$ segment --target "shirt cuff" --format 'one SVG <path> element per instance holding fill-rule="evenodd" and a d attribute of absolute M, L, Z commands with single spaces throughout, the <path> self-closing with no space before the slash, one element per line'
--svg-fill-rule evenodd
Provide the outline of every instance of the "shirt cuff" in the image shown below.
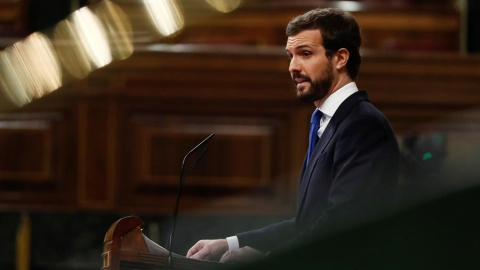
<path fill-rule="evenodd" d="M 233 250 L 239 249 L 239 241 L 237 237 L 238 236 L 230 236 L 232 237 L 227 237 L 226 239 L 228 243 L 228 248 L 231 252 Z"/>

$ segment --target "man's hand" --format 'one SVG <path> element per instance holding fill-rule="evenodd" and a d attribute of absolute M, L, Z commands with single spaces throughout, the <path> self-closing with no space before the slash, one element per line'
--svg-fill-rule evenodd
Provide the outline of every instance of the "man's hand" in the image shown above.
<path fill-rule="evenodd" d="M 245 263 L 250 262 L 261 259 L 265 256 L 265 254 L 257 250 L 247 246 L 236 250 L 228 251 L 224 254 L 220 260 L 221 263 Z"/>
<path fill-rule="evenodd" d="M 222 256 L 228 249 L 228 244 L 226 239 L 217 239 L 215 240 L 202 240 L 198 241 L 195 245 L 190 248 L 187 253 L 187 257 L 194 259 L 203 260 L 214 261 L 218 261 Z"/>

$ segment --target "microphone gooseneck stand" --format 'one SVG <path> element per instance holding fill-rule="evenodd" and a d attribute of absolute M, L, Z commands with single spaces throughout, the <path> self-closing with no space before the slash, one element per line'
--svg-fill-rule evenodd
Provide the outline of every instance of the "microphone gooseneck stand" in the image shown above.
<path fill-rule="evenodd" d="M 205 154 L 208 148 L 207 148 L 206 144 L 215 134 L 211 134 L 201 142 L 186 154 L 182 162 L 180 174 L 180 181 L 174 210 L 172 223 L 166 245 L 166 247 L 169 253 L 167 263 L 169 269 L 173 268 L 172 254 L 171 247 L 174 235 L 175 228 L 178 211 L 181 194 L 183 189 L 184 183 L 186 177 L 201 159 Z M 185 168 L 185 163 L 188 158 L 193 154 L 199 150 L 197 149 L 202 149 L 200 152 L 189 166 Z"/>

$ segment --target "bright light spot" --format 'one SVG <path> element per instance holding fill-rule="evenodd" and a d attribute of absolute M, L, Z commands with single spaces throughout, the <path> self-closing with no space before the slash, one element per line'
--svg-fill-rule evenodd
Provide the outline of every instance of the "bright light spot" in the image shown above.
<path fill-rule="evenodd" d="M 427 160 L 432 158 L 432 154 L 429 152 L 425 152 L 427 153 L 424 153 L 422 158 L 423 160 Z"/>
<path fill-rule="evenodd" d="M 338 8 L 342 9 L 342 10 L 350 12 L 354 12 L 361 11 L 363 3 L 355 1 L 337 1 L 336 3 Z"/>
<path fill-rule="evenodd" d="M 28 85 L 27 74 L 26 68 L 21 59 L 17 49 L 13 46 L 8 48 L 0 54 L 0 69 L 2 89 L 7 98 L 17 106 L 22 106 L 30 102 L 33 98 L 32 89 L 30 85 Z"/>
<path fill-rule="evenodd" d="M 241 0 L 206 0 L 209 4 L 217 10 L 221 12 L 226 13 L 230 12 L 236 9 L 240 6 L 241 2 Z"/>
<path fill-rule="evenodd" d="M 84 78 L 95 68 L 99 68 L 109 64 L 112 60 L 112 56 L 109 45 L 109 41 L 100 21 L 86 6 L 74 12 L 68 20 L 61 21 L 57 26 L 54 33 L 55 39 L 55 45 L 62 63 L 73 76 L 77 78 Z"/>
<path fill-rule="evenodd" d="M 4 51 L 0 55 L 0 81 L 4 95 L 13 103 L 18 106 L 22 106 L 28 103 L 34 98 L 39 98 L 48 93 L 60 87 L 62 78 L 61 69 L 51 43 L 45 35 L 38 33 L 34 33 L 25 40 L 18 42 Z"/>
<path fill-rule="evenodd" d="M 79 38 L 80 42 L 85 49 L 90 59 L 97 68 L 103 67 L 111 62 L 112 58 L 107 37 L 98 18 L 92 13 L 88 7 L 83 7 L 72 14 L 72 21 Z"/>
<path fill-rule="evenodd" d="M 102 23 L 107 33 L 110 44 L 110 48 L 112 52 L 112 56 L 116 59 L 122 60 L 128 58 L 132 54 L 134 49 L 133 42 L 133 34 L 130 22 L 128 18 L 119 6 L 107 0 L 99 3 L 95 11 L 95 13 Z"/>
<path fill-rule="evenodd" d="M 143 0 L 152 21 L 156 27 L 159 32 L 164 36 L 169 36 L 175 33 L 180 30 L 184 27 L 184 19 L 179 7 L 175 0 Z"/>
<path fill-rule="evenodd" d="M 54 42 L 57 53 L 63 65 L 69 72 L 73 76 L 78 79 L 85 78 L 89 74 L 92 69 L 89 58 L 85 50 L 81 45 L 76 32 L 71 22 L 67 20 L 64 20 L 58 23 L 54 31 Z"/>
<path fill-rule="evenodd" d="M 35 33 L 26 38 L 24 45 L 24 60 L 27 66 L 33 82 L 35 91 L 35 97 L 40 97 L 60 87 L 62 83 L 62 74 L 57 56 L 50 41 L 45 35 L 39 33 Z"/>

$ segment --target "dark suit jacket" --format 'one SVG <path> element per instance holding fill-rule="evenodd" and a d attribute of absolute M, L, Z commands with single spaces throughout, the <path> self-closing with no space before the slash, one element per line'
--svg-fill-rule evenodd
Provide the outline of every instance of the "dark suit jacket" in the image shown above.
<path fill-rule="evenodd" d="M 261 229 L 237 234 L 241 246 L 249 246 L 263 251 L 267 251 L 290 244 L 311 238 L 313 236 L 330 233 L 371 217 L 376 214 L 385 203 L 392 199 L 394 189 L 398 176 L 399 151 L 396 139 L 388 121 L 383 114 L 371 104 L 366 92 L 360 91 L 351 95 L 339 106 L 317 144 L 308 164 L 304 163 L 301 174 L 297 202 L 297 213 L 295 218 L 271 225 Z"/>

